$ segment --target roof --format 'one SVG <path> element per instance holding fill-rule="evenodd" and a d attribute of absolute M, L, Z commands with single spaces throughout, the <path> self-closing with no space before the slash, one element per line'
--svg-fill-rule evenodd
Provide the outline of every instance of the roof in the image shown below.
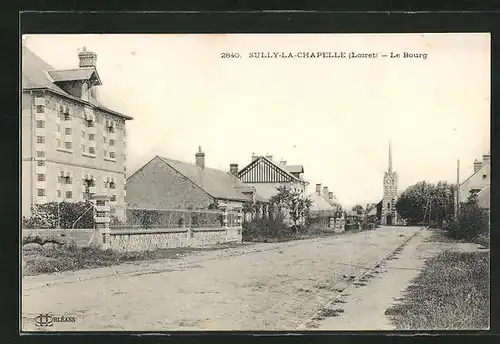
<path fill-rule="evenodd" d="M 100 79 L 95 68 L 93 67 L 85 67 L 83 68 L 72 69 L 64 70 L 53 70 L 48 72 L 50 76 L 54 82 L 70 81 L 77 80 L 87 80 L 94 76 L 97 78 L 99 86 L 101 84 Z"/>
<path fill-rule="evenodd" d="M 309 197 L 312 201 L 312 202 L 310 210 L 313 211 L 319 211 L 330 210 L 335 211 L 336 209 L 321 195 L 316 194 L 318 193 L 313 193 L 309 195 Z"/>
<path fill-rule="evenodd" d="M 281 165 L 287 172 L 292 173 L 304 173 L 304 169 L 302 165 Z"/>
<path fill-rule="evenodd" d="M 265 160 L 279 169 L 293 180 L 298 181 L 302 183 L 308 184 L 308 182 L 301 178 L 299 178 L 295 176 L 285 168 L 289 166 L 287 165 L 279 164 L 264 156 L 260 156 L 256 159 L 261 160 Z M 239 174 L 240 176 L 257 160 L 253 160 L 241 170 L 240 170 Z M 294 165 L 289 165 L 292 166 Z"/>
<path fill-rule="evenodd" d="M 162 161 L 176 170 L 213 197 L 216 198 L 231 200 L 248 201 L 248 197 L 242 194 L 238 189 L 240 187 L 248 187 L 237 178 L 230 173 L 219 170 L 206 167 L 202 169 L 197 165 L 157 156 Z"/>
<path fill-rule="evenodd" d="M 480 169 L 473 173 L 462 182 L 458 185 L 462 186 L 464 184 L 470 179 L 477 174 L 484 172 L 484 170 L 490 170 L 490 164 L 483 164 Z"/>
<path fill-rule="evenodd" d="M 23 90 L 45 89 L 65 97 L 79 102 L 83 104 L 95 107 L 128 120 L 134 119 L 133 118 L 108 108 L 95 98 L 90 101 L 87 101 L 69 94 L 54 83 L 52 74 L 57 78 L 68 78 L 71 73 L 67 71 L 58 71 L 34 53 L 29 49 L 23 45 L 22 48 L 22 79 L 21 84 Z M 83 71 L 88 68 L 79 68 L 80 72 L 75 72 L 84 75 L 89 72 Z M 94 70 L 94 68 L 90 68 L 89 69 Z"/>

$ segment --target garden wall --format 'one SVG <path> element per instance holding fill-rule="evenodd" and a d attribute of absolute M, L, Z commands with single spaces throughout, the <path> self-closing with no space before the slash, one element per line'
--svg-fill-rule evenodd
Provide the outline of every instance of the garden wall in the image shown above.
<path fill-rule="evenodd" d="M 23 238 L 30 235 L 43 237 L 44 238 L 52 238 L 61 242 L 68 243 L 73 241 L 79 246 L 89 246 L 89 243 L 92 238 L 92 234 L 94 233 L 97 235 L 98 231 L 94 229 L 22 229 L 22 236 Z"/>
<path fill-rule="evenodd" d="M 114 250 L 125 252 L 137 251 L 141 251 L 180 247 L 198 247 L 209 246 L 222 243 L 235 242 L 242 242 L 241 228 L 236 227 L 234 228 L 208 228 L 186 229 L 182 228 L 176 229 L 171 229 L 111 230 L 109 237 L 109 242 L 108 247 Z"/>

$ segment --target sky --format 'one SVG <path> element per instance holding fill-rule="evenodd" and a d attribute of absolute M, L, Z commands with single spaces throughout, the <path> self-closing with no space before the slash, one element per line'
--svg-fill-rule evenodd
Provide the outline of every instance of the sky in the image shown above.
<path fill-rule="evenodd" d="M 57 70 L 78 67 L 78 52 L 83 46 L 97 53 L 97 69 L 103 84 L 99 89 L 99 98 L 106 106 L 135 118 L 127 123 L 127 171 L 132 173 L 157 155 L 193 163 L 199 145 L 206 152 L 206 166 L 228 171 L 230 163 L 237 163 L 241 169 L 249 163 L 252 155 L 273 155 L 274 159 L 304 166 L 304 178 L 309 182 L 308 191 L 313 192 L 316 183 L 328 186 L 343 206 L 380 201 L 382 194 L 382 180 L 388 165 L 388 145 L 392 143 L 393 168 L 398 174 L 400 191 L 420 180 L 456 182 L 457 159 L 460 159 L 460 179 L 464 180 L 473 171 L 473 161 L 490 150 L 490 34 L 389 34 L 385 35 L 337 34 L 242 34 L 30 35 L 22 37 L 26 46 Z M 275 59 L 248 58 L 251 52 L 332 52 L 379 53 L 379 58 Z M 426 53 L 426 59 L 384 58 L 380 55 L 392 53 Z M 241 58 L 221 58 L 221 53 L 238 53 Z"/>

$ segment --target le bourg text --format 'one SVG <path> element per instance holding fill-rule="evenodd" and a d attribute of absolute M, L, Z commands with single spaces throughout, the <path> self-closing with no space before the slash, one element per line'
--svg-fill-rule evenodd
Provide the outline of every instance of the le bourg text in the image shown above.
<path fill-rule="evenodd" d="M 353 52 L 250 52 L 248 57 L 254 59 L 376 59 L 380 58 L 389 59 L 427 59 L 428 53 L 412 52 L 389 52 L 385 53 L 373 52 L 357 52 L 351 51 Z"/>

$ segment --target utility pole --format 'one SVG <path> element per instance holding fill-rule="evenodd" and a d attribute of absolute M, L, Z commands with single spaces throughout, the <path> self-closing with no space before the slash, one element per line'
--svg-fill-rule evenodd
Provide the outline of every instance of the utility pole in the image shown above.
<path fill-rule="evenodd" d="M 454 217 L 456 222 L 458 219 L 460 204 L 460 200 L 459 189 L 460 185 L 459 172 L 459 159 L 457 159 L 457 178 L 455 194 L 455 212 Z"/>

